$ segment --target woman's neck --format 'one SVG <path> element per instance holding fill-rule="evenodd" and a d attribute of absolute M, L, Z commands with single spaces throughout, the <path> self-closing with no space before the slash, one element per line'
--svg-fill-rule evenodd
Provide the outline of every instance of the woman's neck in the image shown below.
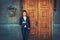
<path fill-rule="evenodd" d="M 27 16 L 22 16 L 25 17 Z"/>

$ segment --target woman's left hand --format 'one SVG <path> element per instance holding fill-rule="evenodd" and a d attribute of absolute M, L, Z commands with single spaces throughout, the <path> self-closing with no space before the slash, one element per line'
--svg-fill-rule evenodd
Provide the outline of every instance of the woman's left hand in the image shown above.
<path fill-rule="evenodd" d="M 28 29 L 30 29 L 29 27 Z"/>

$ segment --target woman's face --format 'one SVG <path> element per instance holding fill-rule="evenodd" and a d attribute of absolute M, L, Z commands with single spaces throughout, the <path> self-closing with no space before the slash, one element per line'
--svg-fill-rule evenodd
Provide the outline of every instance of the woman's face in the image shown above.
<path fill-rule="evenodd" d="M 26 12 L 23 12 L 23 16 L 26 16 Z"/>

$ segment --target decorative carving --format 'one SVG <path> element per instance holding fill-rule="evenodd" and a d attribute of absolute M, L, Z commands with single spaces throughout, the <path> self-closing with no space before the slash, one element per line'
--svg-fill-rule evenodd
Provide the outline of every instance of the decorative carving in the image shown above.
<path fill-rule="evenodd" d="M 43 33 L 45 32 L 41 33 L 41 40 L 48 40 L 49 38 L 48 32 Z"/>
<path fill-rule="evenodd" d="M 42 13 L 43 18 L 44 17 L 48 16 L 48 10 L 43 10 Z"/>
<path fill-rule="evenodd" d="M 11 17 L 15 17 L 17 8 L 13 7 L 14 6 L 10 6 L 7 8 L 9 12 L 9 16 Z"/>
<path fill-rule="evenodd" d="M 49 29 L 48 23 L 47 22 L 45 23 L 41 23 L 41 29 Z"/>
<path fill-rule="evenodd" d="M 40 6 L 41 8 L 45 8 L 46 7 L 47 8 L 49 4 L 49 0 L 41 0 L 40 3 L 41 5 Z"/>
<path fill-rule="evenodd" d="M 41 17 L 40 21 L 42 22 L 40 23 L 48 23 L 49 22 L 49 18 L 47 17 Z M 48 19 L 48 20 L 47 21 L 47 19 Z"/>
<path fill-rule="evenodd" d="M 48 12 L 50 11 L 47 9 L 40 9 L 41 11 L 42 17 L 46 17 L 50 14 Z"/>

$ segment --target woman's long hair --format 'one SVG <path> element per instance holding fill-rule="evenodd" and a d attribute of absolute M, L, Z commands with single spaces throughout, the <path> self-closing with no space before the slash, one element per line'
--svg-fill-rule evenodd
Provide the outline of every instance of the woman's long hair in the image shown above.
<path fill-rule="evenodd" d="M 26 12 L 26 17 L 27 15 L 27 11 L 25 10 L 23 10 L 21 14 L 21 17 L 23 17 L 23 12 Z"/>

